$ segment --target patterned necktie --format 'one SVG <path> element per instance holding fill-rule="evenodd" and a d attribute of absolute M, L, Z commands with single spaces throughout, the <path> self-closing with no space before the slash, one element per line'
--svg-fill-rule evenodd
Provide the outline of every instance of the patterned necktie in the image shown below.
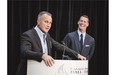
<path fill-rule="evenodd" d="M 80 41 L 81 51 L 83 47 L 83 34 L 81 34 L 80 37 L 81 37 Z"/>
<path fill-rule="evenodd" d="M 44 48 L 45 53 L 49 54 L 48 53 L 47 48 L 46 38 L 46 34 L 43 34 L 43 36 Z"/>
<path fill-rule="evenodd" d="M 46 40 L 46 35 L 44 33 L 43 35 L 43 39 L 44 45 Z"/>

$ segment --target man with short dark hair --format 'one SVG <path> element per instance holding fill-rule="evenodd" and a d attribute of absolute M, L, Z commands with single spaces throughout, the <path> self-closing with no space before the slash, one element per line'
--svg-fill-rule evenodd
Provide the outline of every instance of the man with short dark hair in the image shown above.
<path fill-rule="evenodd" d="M 64 40 L 63 40 L 68 47 L 74 50 L 85 57 L 86 57 L 87 60 L 90 60 L 94 52 L 95 45 L 95 41 L 93 37 L 92 37 L 88 34 L 86 32 L 87 28 L 89 25 L 89 19 L 87 15 L 84 15 L 80 17 L 79 21 L 77 21 L 77 23 L 78 27 L 76 31 L 69 33 L 65 36 Z M 71 59 L 77 59 L 73 56 L 71 56 Z"/>

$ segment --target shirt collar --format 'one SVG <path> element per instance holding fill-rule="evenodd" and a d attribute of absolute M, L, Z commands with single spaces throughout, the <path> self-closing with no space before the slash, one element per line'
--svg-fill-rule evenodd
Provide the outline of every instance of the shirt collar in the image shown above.
<path fill-rule="evenodd" d="M 46 38 L 46 35 L 45 33 L 41 31 L 39 27 L 35 26 L 35 28 L 34 28 L 40 36 L 41 36 L 45 35 Z"/>
<path fill-rule="evenodd" d="M 77 31 L 79 35 L 79 37 L 82 33 L 84 37 L 85 37 L 86 33 L 87 32 L 81 33 L 79 30 L 79 28 Z"/>

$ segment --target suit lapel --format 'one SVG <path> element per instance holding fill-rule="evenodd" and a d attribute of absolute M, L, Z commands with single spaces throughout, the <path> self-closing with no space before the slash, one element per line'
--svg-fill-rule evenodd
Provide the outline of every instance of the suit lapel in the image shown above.
<path fill-rule="evenodd" d="M 84 42 L 84 46 L 87 45 L 88 41 L 88 35 L 87 32 L 85 38 Z"/>
<path fill-rule="evenodd" d="M 46 38 L 48 50 L 48 54 L 51 54 L 51 44 L 50 37 L 47 33 L 47 38 Z"/>
<path fill-rule="evenodd" d="M 33 27 L 32 31 L 34 35 L 33 37 L 34 37 L 36 41 L 34 42 L 37 42 L 38 46 L 42 49 L 40 50 L 43 50 L 42 47 L 40 39 L 35 29 Z"/>
<path fill-rule="evenodd" d="M 79 36 L 77 31 L 75 31 L 75 34 L 77 34 L 75 38 L 77 41 L 74 41 L 78 44 L 76 45 L 79 46 L 78 48 L 80 53 L 81 51 L 81 47 L 79 39 Z"/>
<path fill-rule="evenodd" d="M 82 52 L 84 50 L 85 46 L 86 44 L 87 46 L 88 38 L 88 34 L 86 32 L 86 34 L 83 47 Z"/>

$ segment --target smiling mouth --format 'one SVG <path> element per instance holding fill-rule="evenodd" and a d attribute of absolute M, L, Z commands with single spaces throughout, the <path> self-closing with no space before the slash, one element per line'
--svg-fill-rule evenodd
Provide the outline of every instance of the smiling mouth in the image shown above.
<path fill-rule="evenodd" d="M 81 23 L 80 26 L 84 27 L 83 23 L 82 25 Z"/>

